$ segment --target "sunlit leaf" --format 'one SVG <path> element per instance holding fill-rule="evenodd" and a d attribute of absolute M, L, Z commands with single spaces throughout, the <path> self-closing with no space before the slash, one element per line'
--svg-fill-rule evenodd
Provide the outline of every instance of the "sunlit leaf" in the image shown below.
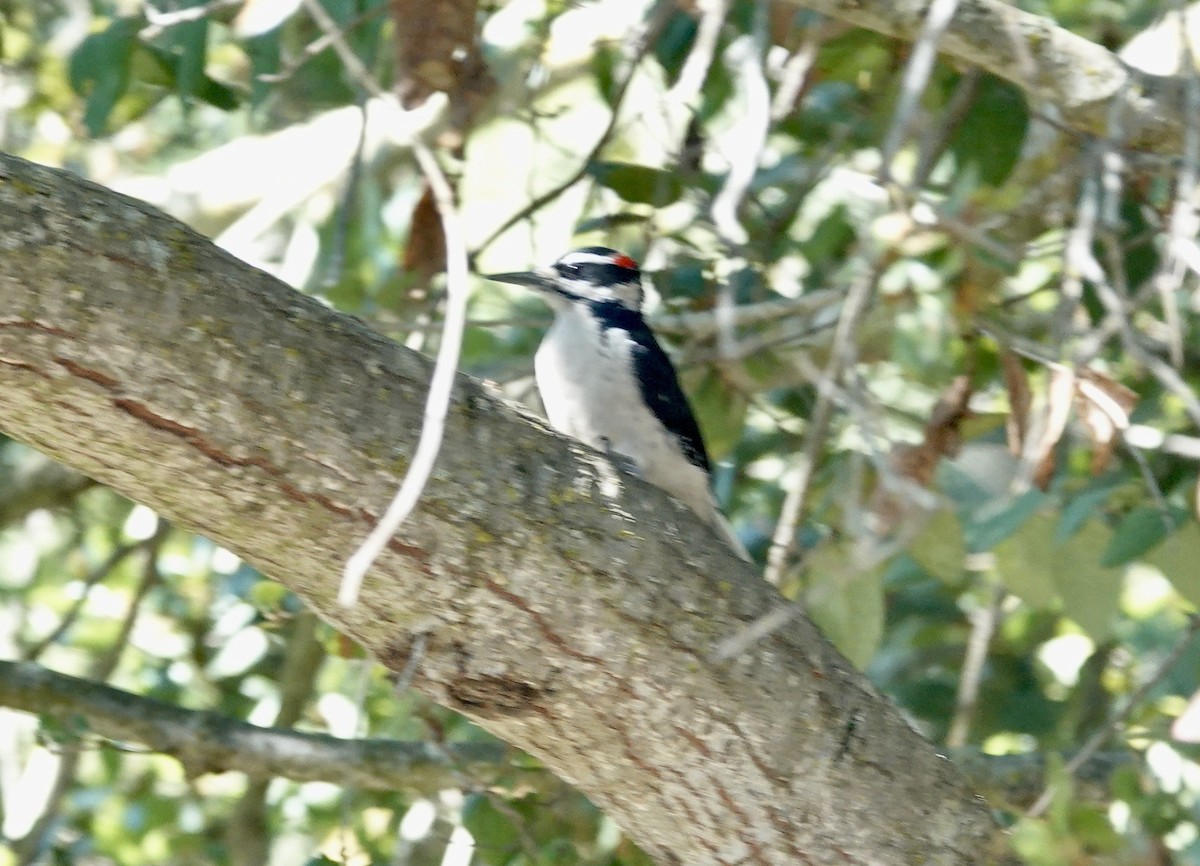
<path fill-rule="evenodd" d="M 1181 594 L 1193 604 L 1200 606 L 1200 525 L 1190 520 L 1142 557 L 1145 562 L 1159 569 Z"/>
<path fill-rule="evenodd" d="M 236 35 L 242 39 L 260 36 L 278 27 L 299 9 L 303 0 L 246 0 L 233 23 L 233 28 Z"/>
<path fill-rule="evenodd" d="M 1053 579 L 1062 600 L 1063 613 L 1077 623 L 1098 644 L 1110 638 L 1114 619 L 1119 608 L 1123 579 L 1123 569 L 1107 567 L 1099 560 L 1098 552 L 1104 549 L 1113 533 L 1099 521 L 1092 520 L 1063 544 L 1051 539 L 1052 549 L 1051 564 Z"/>
<path fill-rule="evenodd" d="M 967 551 L 960 522 L 952 510 L 941 507 L 930 516 L 921 531 L 908 547 L 909 555 L 930 575 L 948 583 L 956 583 L 962 578 Z"/>

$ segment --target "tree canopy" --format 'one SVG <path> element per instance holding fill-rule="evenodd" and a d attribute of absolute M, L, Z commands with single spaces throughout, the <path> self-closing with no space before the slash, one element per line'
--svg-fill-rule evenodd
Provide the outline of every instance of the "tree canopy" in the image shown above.
<path fill-rule="evenodd" d="M 88 5 L 14 0 L 0 8 L 0 286 L 0 551 L 0 831 L 10 844 L 0 863 L 914 863 L 1200 863 L 1200 592 L 1197 195 L 1200 113 L 1193 10 L 1148 4 L 754 0 L 436 3 L 401 0 L 96 0 Z M 550 313 L 520 289 L 454 274 L 461 255 L 476 273 L 525 269 L 592 242 L 622 248 L 641 262 L 651 291 L 649 320 L 676 361 L 715 461 L 714 490 L 757 566 L 742 565 L 683 507 L 538 424 L 530 367 Z M 338 574 L 413 463 L 433 366 L 457 297 L 469 316 L 440 454 L 417 507 L 368 575 L 356 607 L 337 605 Z"/>

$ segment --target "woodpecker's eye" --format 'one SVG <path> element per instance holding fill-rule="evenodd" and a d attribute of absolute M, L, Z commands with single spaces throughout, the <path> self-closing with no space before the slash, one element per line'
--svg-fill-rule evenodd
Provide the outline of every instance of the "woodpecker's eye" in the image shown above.
<path fill-rule="evenodd" d="M 561 263 L 557 265 L 558 272 L 564 276 L 572 276 L 576 277 L 582 274 L 581 265 L 569 263 Z"/>

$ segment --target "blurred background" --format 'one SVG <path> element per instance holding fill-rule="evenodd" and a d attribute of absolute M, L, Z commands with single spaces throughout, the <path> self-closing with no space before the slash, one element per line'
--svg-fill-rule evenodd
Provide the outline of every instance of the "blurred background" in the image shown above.
<path fill-rule="evenodd" d="M 715 459 L 718 499 L 768 579 L 802 605 L 834 643 L 967 771 L 1030 864 L 1200 864 L 1200 529 L 1196 519 L 1200 359 L 1195 211 L 1200 112 L 1192 113 L 1185 151 L 1137 149 L 1078 133 L 1012 83 L 951 60 L 919 64 L 921 46 L 843 24 L 783 0 L 420 2 L 416 0 L 0 0 L 0 150 L 76 173 L 170 212 L 233 253 L 420 352 L 436 351 L 445 291 L 443 237 L 436 206 L 404 140 L 395 101 L 420 112 L 432 92 L 447 94 L 427 137 L 455 186 L 474 267 L 484 273 L 546 264 L 574 246 L 602 243 L 633 254 L 648 277 L 648 317 L 676 362 Z M 650 862 L 584 798 L 467 722 L 410 691 L 235 555 L 0 437 L 0 659 L 41 665 L 0 671 L 0 864 L 640 864 Z M 1154 73 L 1195 78 L 1192 7 L 1100 0 L 1028 0 L 1017 5 Z M 510 287 L 473 278 L 462 368 L 536 408 L 531 357 L 550 316 L 538 300 Z M 246 722 L 306 732 L 313 752 L 336 738 L 389 739 L 304 772 L 260 765 L 231 736 Z"/>

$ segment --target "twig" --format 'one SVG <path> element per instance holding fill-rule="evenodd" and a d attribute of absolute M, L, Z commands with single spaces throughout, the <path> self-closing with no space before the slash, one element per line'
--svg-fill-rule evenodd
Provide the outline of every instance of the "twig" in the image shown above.
<path fill-rule="evenodd" d="M 921 141 L 918 160 L 910 185 L 915 190 L 924 187 L 946 147 L 975 101 L 982 72 L 978 67 L 970 67 L 962 75 L 936 125 L 931 127 Z"/>
<path fill-rule="evenodd" d="M 414 639 L 407 659 L 393 686 L 393 692 L 397 695 L 402 695 L 410 686 L 424 658 L 428 640 L 428 634 L 422 631 Z"/>
<path fill-rule="evenodd" d="M 713 650 L 709 659 L 715 663 L 726 661 L 739 655 L 758 641 L 770 635 L 804 612 L 802 605 L 794 602 L 780 604 L 764 615 L 759 617 L 737 632 L 722 639 Z"/>
<path fill-rule="evenodd" d="M 751 33 L 736 40 L 726 52 L 727 62 L 735 69 L 746 106 L 738 124 L 740 134 L 729 139 L 725 149 L 730 166 L 724 182 L 712 202 L 710 212 L 717 235 L 729 253 L 735 253 L 749 241 L 749 235 L 739 218 L 739 210 L 758 169 L 771 125 L 771 97 L 764 66 L 767 43 L 767 0 L 755 0 Z M 716 342 L 721 360 L 731 359 L 736 345 L 734 318 L 736 303 L 732 281 L 721 278 L 715 304 Z M 737 259 L 727 256 L 723 267 L 728 273 Z M 728 10 L 722 8 L 722 18 Z"/>
<path fill-rule="evenodd" d="M 357 101 L 362 120 L 358 138 L 343 187 L 338 206 L 334 216 L 334 220 L 329 261 L 320 282 L 323 287 L 331 288 L 341 281 L 350 228 L 351 218 L 358 195 L 359 185 L 362 178 L 364 157 L 367 139 L 369 101 L 364 90 Z"/>
<path fill-rule="evenodd" d="M 346 562 L 338 595 L 338 603 L 346 608 L 354 605 L 366 573 L 419 500 L 440 450 L 465 328 L 469 273 L 468 256 L 464 232 L 454 199 L 454 192 L 437 159 L 414 130 L 409 145 L 432 193 L 439 213 L 446 247 L 446 306 L 441 340 L 436 357 L 419 440 L 407 473 L 388 508 L 373 530 Z M 317 24 L 331 37 L 333 46 L 348 70 L 366 90 L 376 95 L 383 95 L 383 90 L 346 42 L 333 20 L 316 0 L 305 0 L 305 6 Z"/>
<path fill-rule="evenodd" d="M 958 748 L 966 745 L 976 706 L 982 676 L 990 644 L 999 621 L 1002 605 L 1007 593 L 1002 587 L 996 586 L 987 604 L 976 610 L 971 618 L 971 628 L 958 685 L 955 712 L 946 737 L 946 747 Z"/>
<path fill-rule="evenodd" d="M 787 117 L 795 109 L 819 49 L 828 37 L 825 22 L 819 22 L 808 28 L 802 44 L 785 62 L 776 91 L 771 104 L 770 115 L 772 122 L 777 122 Z"/>
<path fill-rule="evenodd" d="M 633 40 L 635 47 L 630 54 L 616 85 L 612 111 L 608 123 L 598 139 L 575 172 L 535 198 L 505 220 L 486 237 L 471 253 L 472 258 L 476 257 L 516 224 L 528 218 L 564 193 L 587 176 L 592 164 L 608 144 L 615 133 L 620 116 L 622 106 L 637 68 L 650 49 L 669 16 L 675 9 L 675 3 L 662 0 L 637 39 Z"/>
<path fill-rule="evenodd" d="M 362 88 L 374 96 L 382 97 L 388 94 L 374 76 L 365 66 L 346 40 L 345 35 L 338 23 L 331 17 L 318 0 L 302 0 L 306 11 L 328 39 L 330 45 L 343 63 L 347 71 Z"/>
<path fill-rule="evenodd" d="M 730 137 L 726 146 L 729 169 L 724 182 L 712 202 L 710 212 L 716 232 L 728 253 L 735 254 L 749 241 L 749 235 L 740 220 L 738 212 L 757 171 L 770 128 L 770 93 L 763 64 L 767 45 L 766 0 L 755 0 L 751 33 L 736 40 L 725 53 L 729 64 L 735 70 L 746 105 L 738 126 L 741 134 Z M 719 281 L 715 310 L 717 328 L 716 343 L 721 361 L 731 360 L 736 346 L 734 319 L 736 301 L 732 281 L 726 278 Z M 723 268 L 727 275 L 739 260 L 732 255 L 725 258 Z"/>
<path fill-rule="evenodd" d="M 892 121 L 882 147 L 881 166 L 881 180 L 886 184 L 891 183 L 891 165 L 898 150 L 909 129 L 918 101 L 926 86 L 936 58 L 938 41 L 953 17 L 959 0 L 933 0 L 929 5 L 921 31 L 914 43 L 903 78 L 900 94 Z"/>
<path fill-rule="evenodd" d="M 809 422 L 804 452 L 785 480 L 786 494 L 768 552 L 764 577 L 774 585 L 779 586 L 788 557 L 794 546 L 795 529 L 802 513 L 813 471 L 827 435 L 832 415 L 833 389 L 819 381 L 817 403 Z M 851 285 L 839 318 L 823 381 L 835 386 L 856 355 L 853 337 L 866 308 L 882 266 L 882 254 L 876 254 L 868 270 Z"/>
<path fill-rule="evenodd" d="M 701 91 L 712 64 L 721 31 L 729 10 L 730 0 L 704 0 L 696 5 L 700 12 L 700 18 L 691 48 L 675 83 L 669 90 L 664 101 L 690 108 Z"/>
<path fill-rule="evenodd" d="M 314 690 L 315 680 L 325 656 L 323 648 L 316 635 L 318 621 L 315 614 L 305 608 L 292 621 L 285 649 L 283 665 L 277 679 L 279 687 L 279 707 L 273 723 L 276 728 L 290 728 L 301 718 Z M 258 866 L 268 860 L 270 839 L 267 798 L 271 778 L 249 775 L 246 788 L 239 798 L 224 829 L 224 836 L 232 866 Z"/>
<path fill-rule="evenodd" d="M 443 332 L 436 359 L 418 444 L 408 471 L 383 517 L 346 564 L 338 597 L 339 605 L 350 606 L 354 605 L 364 576 L 401 524 L 413 510 L 431 473 L 441 445 L 465 327 L 469 276 L 468 257 L 464 231 L 454 200 L 453 190 L 433 154 L 419 141 L 413 140 L 412 149 L 435 198 L 445 238 L 447 298 Z"/>
<path fill-rule="evenodd" d="M 1200 632 L 1200 615 L 1192 615 L 1183 633 L 1152 675 L 1129 697 L 1121 707 L 1113 711 L 1105 722 L 1066 764 L 1063 771 L 1067 777 L 1073 776 L 1110 738 L 1146 697 L 1166 676 L 1188 649 L 1196 635 Z M 1026 817 L 1035 818 L 1044 813 L 1051 803 L 1056 792 L 1055 784 L 1047 785 L 1040 797 L 1028 811 Z"/>
<path fill-rule="evenodd" d="M 834 290 L 819 290 L 788 299 L 766 301 L 753 304 L 740 305 L 734 309 L 734 323 L 740 327 L 764 324 L 772 324 L 797 315 L 810 316 L 820 311 L 834 306 L 842 301 L 842 292 Z M 704 339 L 712 336 L 719 330 L 715 312 L 708 310 L 682 313 L 655 316 L 650 320 L 654 330 L 659 333 L 685 335 L 694 339 Z"/>
<path fill-rule="evenodd" d="M 59 641 L 69 628 L 74 624 L 88 600 L 92 588 L 100 581 L 107 577 L 111 571 L 127 557 L 150 546 L 153 536 L 116 549 L 82 580 L 82 592 L 78 600 L 62 618 L 54 629 L 48 635 L 28 649 L 22 656 L 25 661 L 36 661 L 50 646 Z"/>
<path fill-rule="evenodd" d="M 1180 75 L 1184 77 L 1183 151 L 1177 174 L 1165 262 L 1156 277 L 1155 282 L 1169 336 L 1168 347 L 1172 363 L 1177 369 L 1183 365 L 1183 330 L 1175 298 L 1188 269 L 1184 248 L 1194 243 L 1199 223 L 1195 203 L 1200 165 L 1200 74 L 1197 69 L 1187 12 L 1178 1 L 1175 9 L 1178 19 L 1180 46 Z"/>
<path fill-rule="evenodd" d="M 24 837 L 13 841 L 12 846 L 18 866 L 31 866 L 40 856 L 46 840 L 55 827 L 61 803 L 73 784 L 81 753 L 81 745 L 74 743 L 63 748 L 53 782 L 40 814 Z M 169 524 L 160 518 L 155 532 L 151 538 L 143 575 L 130 600 L 116 637 L 106 650 L 95 658 L 88 671 L 88 679 L 101 683 L 107 680 L 116 668 L 134 627 L 143 601 L 151 588 L 159 581 L 156 555 L 169 530 Z"/>
<path fill-rule="evenodd" d="M 209 0 L 209 2 L 167 12 L 160 12 L 149 2 L 142 7 L 148 25 L 139 31 L 139 38 L 146 40 L 157 38 L 166 30 L 177 25 L 203 19 L 222 9 L 241 5 L 244 0 Z"/>
<path fill-rule="evenodd" d="M 1107 278 L 1089 249 L 1086 254 L 1092 259 L 1096 273 L 1093 281 L 1094 290 L 1110 316 L 1115 319 L 1124 350 L 1137 362 L 1147 368 L 1160 384 L 1178 398 L 1194 424 L 1200 428 L 1200 399 L 1175 368 L 1150 352 L 1143 347 L 1126 309 L 1127 293 L 1119 291 Z M 1124 268 L 1119 244 L 1111 232 L 1105 232 L 1101 239 L 1115 279 L 1123 281 Z"/>
<path fill-rule="evenodd" d="M 295 72 L 332 45 L 336 36 L 328 33 L 323 34 L 303 47 L 297 56 L 292 58 L 279 72 L 259 75 L 259 80 L 265 83 L 277 83 L 289 79 Z M 346 23 L 336 31 L 344 36 L 387 11 L 389 7 L 385 4 L 380 4 L 368 8 L 357 16 Z"/>
<path fill-rule="evenodd" d="M 1083 296 L 1083 280 L 1095 281 L 1103 279 L 1103 273 L 1092 252 L 1099 212 L 1099 185 L 1094 173 L 1089 171 L 1083 182 L 1074 224 L 1069 233 L 1063 251 L 1063 274 L 1059 303 L 1055 312 L 1055 331 L 1060 345 L 1068 345 L 1072 321 Z"/>
<path fill-rule="evenodd" d="M 358 659 L 355 665 L 357 675 L 354 698 L 352 702 L 356 714 L 354 730 L 348 738 L 361 739 L 368 733 L 369 725 L 365 707 L 374 661 L 369 657 Z M 350 861 L 348 845 L 353 838 L 353 804 L 359 788 L 353 784 L 341 786 L 339 801 L 340 839 L 342 850 L 341 861 L 345 863 Z"/>

